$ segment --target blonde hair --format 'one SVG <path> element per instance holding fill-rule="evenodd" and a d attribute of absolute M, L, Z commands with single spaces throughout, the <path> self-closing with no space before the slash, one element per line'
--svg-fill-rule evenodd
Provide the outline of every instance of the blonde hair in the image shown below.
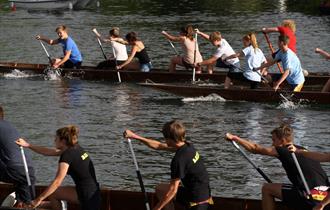
<path fill-rule="evenodd" d="M 68 31 L 68 27 L 67 27 L 64 25 L 60 25 L 56 28 L 55 32 L 62 31 L 68 32 L 66 31 Z"/>
<path fill-rule="evenodd" d="M 221 34 L 220 32 L 216 31 L 217 32 L 213 32 L 209 35 L 209 39 L 211 42 L 216 41 L 220 41 L 222 39 Z"/>
<path fill-rule="evenodd" d="M 295 34 L 296 30 L 296 25 L 294 20 L 293 20 L 287 19 L 289 20 L 283 20 L 282 25 L 284 27 L 290 28 Z"/>
<path fill-rule="evenodd" d="M 246 35 L 242 38 L 245 40 L 250 42 L 255 51 L 256 52 L 259 47 L 258 46 L 258 45 L 255 33 L 250 33 Z"/>
<path fill-rule="evenodd" d="M 284 143 L 293 143 L 293 130 L 290 126 L 286 124 L 283 124 L 281 125 L 277 128 L 274 129 L 271 133 L 271 134 L 276 136 L 277 138 L 281 140 L 285 140 L 286 142 Z"/>
<path fill-rule="evenodd" d="M 58 139 L 64 140 L 66 145 L 70 147 L 71 147 L 78 143 L 78 138 L 79 130 L 76 126 L 72 125 L 68 125 L 68 126 L 61 128 L 56 131 L 56 135 L 60 138 Z"/>

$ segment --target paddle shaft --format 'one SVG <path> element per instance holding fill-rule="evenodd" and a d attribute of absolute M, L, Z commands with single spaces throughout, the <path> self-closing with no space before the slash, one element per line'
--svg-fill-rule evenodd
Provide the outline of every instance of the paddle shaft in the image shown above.
<path fill-rule="evenodd" d="M 169 40 L 168 40 L 170 44 L 174 50 L 176 55 L 179 56 L 179 54 L 172 42 Z"/>
<path fill-rule="evenodd" d="M 275 52 L 271 43 L 267 34 L 268 33 L 263 32 L 263 33 L 265 37 L 269 47 L 272 54 Z M 278 68 L 281 73 L 283 73 L 283 69 L 282 68 L 278 62 L 276 62 Z"/>
<path fill-rule="evenodd" d="M 309 188 L 303 173 L 299 163 L 296 156 L 294 152 L 291 153 L 291 154 L 297 169 L 301 179 L 304 185 L 306 191 L 309 197 L 311 197 L 310 194 L 311 196 L 311 192 Z"/>
<path fill-rule="evenodd" d="M 112 43 L 112 41 L 110 41 L 113 53 L 115 60 L 115 65 L 118 66 L 116 53 L 114 47 Z M 119 70 L 117 70 L 117 75 L 119 83 L 121 83 L 121 76 Z"/>
<path fill-rule="evenodd" d="M 103 55 L 105 60 L 107 60 L 107 57 L 105 53 L 101 42 L 99 38 L 97 36 L 97 40 Z"/>
<path fill-rule="evenodd" d="M 234 146 L 248 161 L 259 173 L 268 183 L 272 183 L 272 182 L 264 172 L 250 159 L 247 155 L 239 146 L 235 141 L 231 141 Z"/>
<path fill-rule="evenodd" d="M 40 39 L 39 41 L 47 56 L 50 64 L 52 64 L 52 60 L 46 48 Z"/>
<path fill-rule="evenodd" d="M 145 190 L 144 183 L 143 185 L 143 181 L 138 165 L 133 148 L 131 141 L 132 140 L 128 138 L 128 142 L 129 146 L 133 159 L 134 164 L 136 169 L 137 177 L 138 178 L 141 190 L 144 195 L 144 199 L 145 205 L 147 210 L 150 210 L 150 206 L 148 200 L 147 194 Z"/>
<path fill-rule="evenodd" d="M 26 176 L 26 178 L 30 191 L 31 195 L 31 199 L 34 199 L 35 198 L 35 194 L 31 183 L 28 167 L 27 163 L 26 158 L 23 147 L 21 146 L 20 145 L 20 149 L 23 162 Z"/>
<path fill-rule="evenodd" d="M 194 53 L 194 59 L 193 66 L 194 64 L 193 71 L 193 76 L 192 81 L 195 82 L 196 69 L 195 64 L 196 60 L 197 48 L 197 34 L 196 32 L 194 36 L 195 40 Z"/>
<path fill-rule="evenodd" d="M 267 83 L 270 88 L 272 88 L 269 83 L 268 79 L 263 76 L 260 72 L 256 71 L 253 72 L 255 72 Z M 281 93 L 276 91 L 282 99 L 283 99 L 287 102 L 290 100 L 288 99 Z M 238 67 L 234 66 L 234 67 L 238 69 L 242 72 L 244 72 L 244 70 Z M 233 66 L 232 63 L 231 65 Z"/>

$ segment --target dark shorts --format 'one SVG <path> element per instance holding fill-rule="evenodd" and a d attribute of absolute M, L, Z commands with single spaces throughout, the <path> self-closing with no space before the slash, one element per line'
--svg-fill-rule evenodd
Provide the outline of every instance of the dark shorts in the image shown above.
<path fill-rule="evenodd" d="M 189 63 L 185 61 L 183 57 L 182 58 L 182 62 L 183 66 L 187 69 L 193 69 L 194 67 L 194 65 Z"/>
<path fill-rule="evenodd" d="M 259 88 L 258 87 L 260 83 L 260 82 L 253 81 L 246 78 L 243 74 L 244 73 L 238 72 L 233 72 L 229 71 L 227 74 L 227 75 L 230 79 L 235 80 L 246 82 L 250 84 L 250 88 L 253 89 Z"/>
<path fill-rule="evenodd" d="M 189 198 L 188 193 L 187 193 L 185 188 L 180 186 L 178 189 L 176 196 L 176 200 L 174 200 L 183 206 L 187 209 L 192 210 L 207 210 L 209 208 L 209 204 L 207 203 L 196 205 L 191 207 L 189 203 Z"/>
<path fill-rule="evenodd" d="M 99 69 L 103 69 L 114 68 L 118 65 L 120 65 L 124 63 L 126 61 L 117 61 L 117 62 L 113 59 L 111 60 L 106 60 L 99 63 L 96 68 Z"/>
<path fill-rule="evenodd" d="M 16 200 L 20 202 L 21 201 L 25 203 L 29 203 L 32 199 L 31 190 L 33 190 L 33 194 L 35 194 L 35 190 L 34 186 L 35 180 L 34 172 L 33 168 L 29 167 L 29 172 L 31 183 L 31 189 L 30 188 L 27 183 L 25 171 L 24 166 L 14 166 L 8 167 L 3 163 L 0 160 L 0 181 L 13 184 L 14 186 L 14 190 L 16 194 Z"/>
<path fill-rule="evenodd" d="M 218 58 L 216 62 L 216 65 L 214 66 L 221 68 L 228 68 L 230 72 L 240 72 L 239 67 L 240 69 L 240 64 L 239 62 L 232 64 L 227 63 L 223 62 L 221 58 Z"/>
<path fill-rule="evenodd" d="M 315 203 L 312 202 L 308 200 L 305 196 L 304 192 L 302 191 L 290 184 L 283 184 L 282 187 L 282 191 L 283 203 L 287 206 L 293 209 L 306 210 L 312 210 Z"/>
<path fill-rule="evenodd" d="M 63 67 L 66 68 L 74 68 L 78 69 L 81 68 L 82 62 L 73 63 L 71 60 L 67 60 L 64 64 Z"/>
<path fill-rule="evenodd" d="M 100 210 L 101 208 L 101 193 L 98 185 L 96 189 L 92 189 L 95 188 L 95 184 L 93 187 L 84 186 L 85 190 L 78 190 L 77 188 L 77 192 L 79 199 L 80 205 L 82 210 Z"/>

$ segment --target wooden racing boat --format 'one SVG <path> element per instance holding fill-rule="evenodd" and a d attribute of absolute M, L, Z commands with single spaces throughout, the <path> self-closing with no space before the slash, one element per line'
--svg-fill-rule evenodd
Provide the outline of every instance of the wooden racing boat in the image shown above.
<path fill-rule="evenodd" d="M 169 70 L 153 69 L 149 72 L 144 72 L 128 70 L 121 70 L 120 72 L 121 80 L 124 82 L 145 82 L 146 80 L 150 80 L 154 82 L 190 82 L 192 79 L 192 71 L 185 71 L 167 72 Z M 119 82 L 118 81 L 117 71 L 109 69 L 97 69 L 94 67 L 89 66 L 85 66 L 80 69 L 62 69 L 60 72 L 62 77 L 71 78 L 76 78 L 86 80 L 103 80 L 115 82 Z M 26 63 L 4 62 L 0 62 L 0 75 L 11 73 L 15 69 L 22 71 L 28 74 L 44 74 L 44 70 L 49 66 L 46 64 L 30 64 Z M 323 85 L 327 82 L 330 77 L 330 73 L 310 73 L 306 78 L 305 86 L 316 85 Z M 226 77 L 227 71 L 217 71 L 213 74 L 209 74 L 205 73 L 200 74 L 196 74 L 196 80 L 207 81 L 218 83 L 223 83 Z M 279 72 L 270 74 L 272 78 L 278 77 L 280 76 Z"/>
<path fill-rule="evenodd" d="M 101 210 L 145 210 L 144 199 L 143 194 L 139 192 L 126 191 L 116 190 L 111 190 L 108 188 L 102 188 L 101 192 L 102 198 Z M 211 209 L 216 210 L 262 210 L 261 205 L 261 201 L 252 199 L 231 198 L 217 197 L 213 197 L 214 203 Z M 0 183 L 0 204 L 14 189 L 12 185 L 8 184 Z M 151 208 L 155 206 L 158 201 L 154 193 L 148 193 L 148 198 Z M 74 204 L 68 203 L 68 210 L 75 210 L 79 209 L 78 205 Z M 46 186 L 37 186 L 36 189 L 37 194 L 39 194 L 46 189 Z M 277 203 L 276 210 L 289 210 L 288 208 L 284 207 L 281 203 Z M 182 208 L 178 207 L 177 210 L 183 210 Z"/>
<path fill-rule="evenodd" d="M 294 92 L 285 90 L 281 90 L 276 93 L 273 89 L 267 88 L 255 89 L 251 89 L 239 87 L 234 87 L 226 89 L 220 86 L 214 86 L 186 84 L 180 84 L 158 83 L 138 83 L 145 87 L 149 87 L 177 95 L 185 97 L 194 97 L 207 96 L 213 94 L 215 94 L 227 100 L 236 101 L 266 102 L 278 102 L 283 101 L 283 96 L 289 100 L 294 102 L 298 102 L 322 104 L 330 104 L 330 92 L 326 93 L 320 92 L 320 89 L 316 90 L 310 89 L 308 87 L 304 87 L 302 92 Z"/>

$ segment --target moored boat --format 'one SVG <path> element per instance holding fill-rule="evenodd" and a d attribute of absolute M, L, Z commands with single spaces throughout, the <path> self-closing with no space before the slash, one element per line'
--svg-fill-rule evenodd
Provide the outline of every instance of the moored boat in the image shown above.
<path fill-rule="evenodd" d="M 185 71 L 185 70 L 173 72 L 169 72 L 168 70 L 157 69 L 153 69 L 149 72 L 143 72 L 131 70 L 121 70 L 120 72 L 121 80 L 124 82 L 145 82 L 146 80 L 150 80 L 154 82 L 191 82 L 192 78 L 192 71 Z M 85 80 L 103 80 L 115 82 L 119 82 L 118 81 L 117 71 L 112 69 L 96 69 L 96 67 L 89 66 L 85 66 L 80 69 L 61 69 L 61 76 L 68 78 L 77 78 Z M 47 68 L 48 64 L 31 64 L 27 63 L 7 62 L 0 62 L 0 74 L 11 73 L 14 68 L 27 73 L 36 74 L 44 74 L 44 70 Z M 327 82 L 330 77 L 330 73 L 310 73 L 306 78 L 305 86 L 318 85 L 322 86 Z M 223 83 L 227 74 L 227 71 L 216 71 L 215 73 L 211 74 L 204 73 L 200 74 L 196 74 L 196 80 L 207 81 L 217 83 Z M 271 76 L 275 78 L 279 77 L 280 73 L 272 73 Z M 243 82 L 239 82 L 240 85 Z"/>
<path fill-rule="evenodd" d="M 143 194 L 139 192 L 126 191 L 118 190 L 111 190 L 108 188 L 102 188 L 101 193 L 102 197 L 102 201 L 101 210 L 145 210 Z M 261 210 L 261 201 L 252 199 L 231 198 L 217 197 L 213 197 L 214 203 L 211 209 L 216 210 Z M 0 203 L 14 190 L 13 186 L 9 184 L 1 183 L 0 186 Z M 158 200 L 157 199 L 154 193 L 148 193 L 148 197 L 149 201 L 151 207 L 154 207 Z M 78 205 L 68 203 L 68 210 L 74 210 L 78 209 Z M 37 194 L 41 193 L 42 191 L 46 189 L 46 186 L 37 186 L 36 189 Z M 276 208 L 278 210 L 290 210 L 278 202 Z M 182 210 L 178 206 L 177 210 Z"/>
<path fill-rule="evenodd" d="M 301 102 L 321 104 L 330 104 L 330 93 L 324 93 L 319 90 L 310 90 L 306 87 L 300 92 L 293 92 L 285 90 L 281 90 L 276 92 L 271 88 L 251 89 L 238 87 L 234 87 L 227 89 L 217 86 L 204 86 L 189 84 L 191 85 L 186 84 L 150 83 L 141 83 L 139 84 L 145 87 L 148 87 L 163 91 L 177 95 L 185 97 L 194 97 L 207 96 L 213 94 L 218 95 L 226 100 L 237 101 L 265 102 L 278 102 L 282 101 L 284 97 L 289 100 L 295 102 Z"/>
<path fill-rule="evenodd" d="M 22 8 L 32 10 L 49 10 L 68 9 L 72 9 L 77 0 L 9 0 L 11 8 Z"/>

